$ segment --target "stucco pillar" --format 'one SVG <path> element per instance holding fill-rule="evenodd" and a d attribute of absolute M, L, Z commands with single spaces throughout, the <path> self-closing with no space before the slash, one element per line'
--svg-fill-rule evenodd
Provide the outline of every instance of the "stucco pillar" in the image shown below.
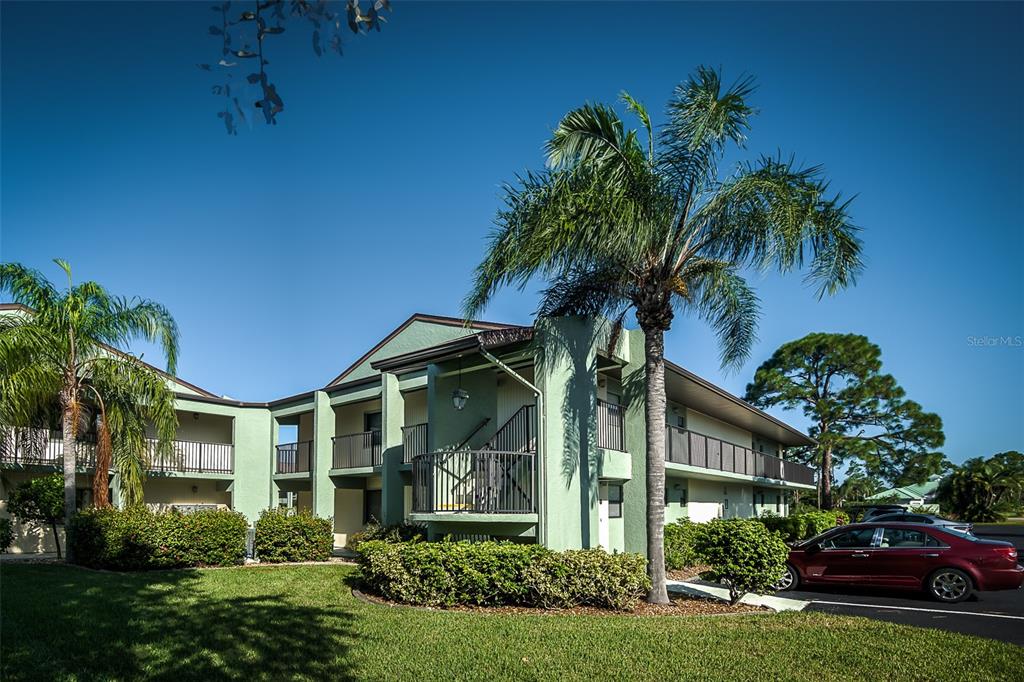
<path fill-rule="evenodd" d="M 333 465 L 332 439 L 335 434 L 335 416 L 327 393 L 323 391 L 316 391 L 314 401 L 313 426 L 313 468 L 312 475 L 313 509 L 316 516 L 330 519 L 334 514 L 335 485 L 328 473 Z"/>
<path fill-rule="evenodd" d="M 401 523 L 404 516 L 404 484 L 401 471 L 403 454 L 402 435 L 402 428 L 405 424 L 405 413 L 404 398 L 400 390 L 397 375 L 389 373 L 382 373 L 382 431 L 381 435 L 382 467 L 382 522 L 386 525 Z"/>
<path fill-rule="evenodd" d="M 582 318 L 573 317 L 548 320 L 539 331 L 540 342 L 538 386 L 544 395 L 545 442 L 542 450 L 544 478 L 539 487 L 545 496 L 542 510 L 545 526 L 545 543 L 555 550 L 596 547 L 599 543 L 598 520 L 598 454 L 595 444 L 596 410 L 596 367 L 595 331 L 593 321 Z"/>
<path fill-rule="evenodd" d="M 646 555 L 647 548 L 646 445 L 645 400 L 645 360 L 642 330 L 625 331 L 623 350 L 627 363 L 622 369 L 622 385 L 632 387 L 627 396 L 627 405 L 625 413 L 625 448 L 630 455 L 632 478 L 623 487 L 623 515 L 625 551 Z"/>

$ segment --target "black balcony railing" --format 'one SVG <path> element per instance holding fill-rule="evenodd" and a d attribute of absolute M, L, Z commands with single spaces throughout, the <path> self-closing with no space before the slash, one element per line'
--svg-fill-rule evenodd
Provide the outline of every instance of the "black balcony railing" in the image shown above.
<path fill-rule="evenodd" d="M 312 440 L 288 443 L 278 445 L 276 449 L 276 473 L 281 474 L 306 473 L 311 472 L 313 444 Z"/>
<path fill-rule="evenodd" d="M 814 469 L 802 464 L 786 461 L 774 456 L 756 452 L 749 448 L 674 426 L 666 426 L 666 461 L 681 464 L 745 475 L 812 485 L 816 482 Z"/>
<path fill-rule="evenodd" d="M 427 453 L 428 447 L 428 423 L 422 423 L 414 425 L 402 427 L 403 451 L 403 463 L 412 463 L 413 459 L 418 455 Z"/>
<path fill-rule="evenodd" d="M 146 444 L 150 471 L 164 472 L 219 473 L 233 473 L 233 446 L 229 444 L 179 440 L 170 441 L 173 449 L 171 453 L 159 454 L 156 439 L 147 439 Z M 63 436 L 61 432 L 42 429 L 16 429 L 6 431 L 0 439 L 0 461 L 7 464 L 34 466 L 61 466 L 63 459 Z M 96 459 L 96 443 L 85 439 L 76 441 L 76 459 L 79 468 L 94 468 Z"/>
<path fill-rule="evenodd" d="M 456 513 L 513 514 L 535 513 L 536 465 L 534 453 L 462 450 L 464 451 L 426 453 L 415 457 L 413 463 L 413 511 L 420 513 L 451 512 Z"/>
<path fill-rule="evenodd" d="M 596 442 L 599 447 L 621 451 L 625 451 L 624 436 L 624 407 L 597 399 L 597 435 Z"/>
<path fill-rule="evenodd" d="M 337 469 L 372 467 L 382 466 L 381 445 L 381 432 L 376 430 L 333 437 L 333 451 L 332 468 Z"/>

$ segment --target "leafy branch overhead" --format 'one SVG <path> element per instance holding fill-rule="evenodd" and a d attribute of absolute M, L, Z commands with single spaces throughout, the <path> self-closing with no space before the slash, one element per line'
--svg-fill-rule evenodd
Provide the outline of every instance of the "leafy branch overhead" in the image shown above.
<path fill-rule="evenodd" d="M 196 65 L 203 71 L 224 73 L 224 82 L 211 87 L 213 94 L 224 98 L 224 107 L 218 114 L 230 135 L 237 135 L 237 119 L 244 123 L 249 120 L 249 105 L 261 111 L 266 125 L 277 125 L 277 115 L 284 110 L 284 101 L 267 73 L 269 44 L 265 44 L 266 37 L 284 35 L 289 19 L 305 20 L 311 28 L 311 43 L 314 54 L 319 58 L 329 51 L 342 56 L 342 34 L 346 28 L 355 35 L 379 31 L 386 20 L 382 13 L 390 13 L 390 0 L 372 0 L 365 8 L 360 0 L 346 0 L 342 3 L 325 0 L 257 0 L 253 2 L 238 2 L 234 10 L 230 1 L 210 7 L 219 17 L 219 23 L 209 26 L 208 33 L 221 39 L 220 58 L 215 64 L 204 63 Z M 255 69 L 243 77 L 235 77 L 247 67 Z"/>

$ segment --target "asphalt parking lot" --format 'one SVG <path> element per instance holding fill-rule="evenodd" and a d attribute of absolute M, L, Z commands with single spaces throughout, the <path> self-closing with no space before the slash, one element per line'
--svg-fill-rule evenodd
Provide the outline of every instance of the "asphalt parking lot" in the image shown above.
<path fill-rule="evenodd" d="M 959 604 L 942 604 L 931 600 L 923 593 L 862 588 L 841 588 L 830 586 L 809 588 L 779 594 L 783 596 L 811 601 L 806 610 L 867 617 L 915 626 L 936 628 L 1000 640 L 1024 646 L 1024 590 L 977 593 L 968 600 Z M 1012 542 L 1019 549 L 1024 549 L 1024 526 L 1010 527 L 977 525 L 974 530 L 978 536 Z"/>

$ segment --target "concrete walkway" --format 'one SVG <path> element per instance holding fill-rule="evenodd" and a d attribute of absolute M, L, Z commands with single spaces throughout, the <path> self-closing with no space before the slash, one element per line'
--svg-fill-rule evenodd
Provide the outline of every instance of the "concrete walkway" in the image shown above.
<path fill-rule="evenodd" d="M 671 580 L 667 580 L 667 588 L 669 592 L 700 598 L 708 598 L 726 602 L 730 601 L 728 588 L 702 583 L 686 582 Z M 747 593 L 740 599 L 740 603 L 752 606 L 766 607 L 775 611 L 802 611 L 809 603 L 808 601 L 753 593 Z"/>

